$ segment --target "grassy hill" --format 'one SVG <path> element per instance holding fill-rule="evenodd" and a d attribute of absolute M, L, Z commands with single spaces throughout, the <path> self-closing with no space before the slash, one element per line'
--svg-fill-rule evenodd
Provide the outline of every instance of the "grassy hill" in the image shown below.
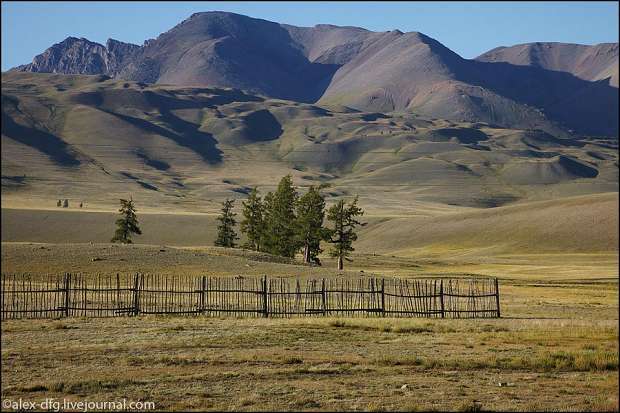
<path fill-rule="evenodd" d="M 618 248 L 618 193 L 607 193 L 478 210 L 450 212 L 426 210 L 425 214 L 403 217 L 367 216 L 364 220 L 369 223 L 361 232 L 356 247 L 359 252 L 411 256 L 464 253 L 487 256 L 510 253 L 615 252 Z M 113 233 L 116 214 L 112 212 L 85 212 L 78 209 L 65 210 L 2 209 L 2 241 L 60 243 L 107 243 Z M 138 213 L 143 235 L 134 237 L 136 242 L 146 244 L 182 246 L 212 246 L 216 234 L 217 223 L 213 214 L 182 214 Z"/>
<path fill-rule="evenodd" d="M 134 197 L 140 209 L 163 212 L 214 212 L 225 197 L 244 198 L 251 187 L 257 186 L 263 191 L 273 189 L 280 177 L 290 172 L 300 188 L 323 182 L 331 184 L 328 200 L 360 194 L 367 212 L 378 215 L 416 214 L 429 208 L 453 210 L 501 206 L 512 203 L 614 191 L 618 190 L 617 140 L 607 139 L 555 137 L 541 131 L 506 129 L 483 123 L 460 123 L 428 118 L 412 113 L 368 113 L 340 106 L 324 107 L 251 95 L 235 89 L 173 87 L 112 80 L 104 76 L 59 75 L 30 73 L 6 73 L 2 75 L 2 207 L 54 208 L 57 200 L 68 198 L 72 205 L 83 201 L 89 208 L 111 210 L 119 197 Z"/>

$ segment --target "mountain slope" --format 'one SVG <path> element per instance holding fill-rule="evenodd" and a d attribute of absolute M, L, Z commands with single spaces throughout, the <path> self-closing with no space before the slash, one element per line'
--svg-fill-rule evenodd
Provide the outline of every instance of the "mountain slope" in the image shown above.
<path fill-rule="evenodd" d="M 235 14 L 214 12 L 195 14 L 159 37 L 146 43 L 134 59 L 119 75 L 125 79 L 154 83 L 193 86 L 215 85 L 222 87 L 233 87 L 276 97 L 308 102 L 316 100 L 322 92 L 314 86 L 336 69 L 331 65 L 314 64 L 307 60 L 285 30 L 279 24 Z"/>
<path fill-rule="evenodd" d="M 475 60 L 487 62 L 507 62 L 515 65 L 532 66 L 555 71 L 567 72 L 582 79 L 592 81 L 607 80 L 611 86 L 618 87 L 618 43 L 606 43 L 590 46 L 586 45 L 543 42 L 516 45 L 511 47 L 498 47 L 479 56 Z"/>
<path fill-rule="evenodd" d="M 578 133 L 616 136 L 618 129 L 618 90 L 601 82 L 590 82 L 606 75 L 602 62 L 617 60 L 617 48 L 609 47 L 607 60 L 602 58 L 591 64 L 587 56 L 575 63 L 578 71 L 556 71 L 553 65 L 512 64 L 498 59 L 465 60 L 437 41 L 417 32 L 372 32 L 361 28 L 320 25 L 312 27 L 296 27 L 224 12 L 206 12 L 193 15 L 173 28 L 141 46 L 118 47 L 116 43 L 105 47 L 80 39 L 70 38 L 35 58 L 32 64 L 19 67 L 15 70 L 60 73 L 103 74 L 138 82 L 199 87 L 231 87 L 270 97 L 327 105 L 342 105 L 365 111 L 413 111 L 424 115 L 457 121 L 486 122 L 512 128 L 540 128 L 556 135 L 569 129 Z"/>
<path fill-rule="evenodd" d="M 454 122 L 405 113 L 361 112 L 342 107 L 325 107 L 252 95 L 236 89 L 174 87 L 119 80 L 103 76 L 68 75 L 14 72 L 2 74 L 2 201 L 39 206 L 54 206 L 60 197 L 110 208 L 118 197 L 133 196 L 142 206 L 174 210 L 201 211 L 218 209 L 218 202 L 227 197 L 243 198 L 254 185 L 265 191 L 273 189 L 280 177 L 290 173 L 301 188 L 320 183 L 332 184 L 326 192 L 330 199 L 360 195 L 367 211 L 384 214 L 418 213 L 423 210 L 498 206 L 516 202 L 618 190 L 617 140 L 613 139 L 563 138 L 537 130 L 509 129 L 483 123 Z"/>

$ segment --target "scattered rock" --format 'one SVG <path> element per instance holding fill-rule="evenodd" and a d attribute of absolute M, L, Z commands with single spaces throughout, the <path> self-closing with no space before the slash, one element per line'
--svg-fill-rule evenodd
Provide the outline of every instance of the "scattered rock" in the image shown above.
<path fill-rule="evenodd" d="M 498 383 L 499 387 L 512 387 L 516 384 L 512 383 L 504 382 L 500 382 Z"/>
<path fill-rule="evenodd" d="M 408 384 L 405 384 L 401 386 L 400 389 L 403 390 L 408 390 L 409 388 Z"/>
<path fill-rule="evenodd" d="M 105 259 L 99 257 L 95 257 L 91 259 L 92 262 L 101 261 Z"/>

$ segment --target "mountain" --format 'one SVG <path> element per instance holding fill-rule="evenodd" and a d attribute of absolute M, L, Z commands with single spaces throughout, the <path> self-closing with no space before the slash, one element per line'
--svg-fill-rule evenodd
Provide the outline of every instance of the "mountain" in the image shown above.
<path fill-rule="evenodd" d="M 32 63 L 17 67 L 16 71 L 48 73 L 79 74 L 94 75 L 101 74 L 115 76 L 123 66 L 141 47 L 135 45 L 121 42 L 110 38 L 105 46 L 82 38 L 69 37 L 63 41 L 54 45 L 41 54 L 35 57 Z"/>
<path fill-rule="evenodd" d="M 514 65 L 533 66 L 554 71 L 566 72 L 584 80 L 593 81 L 606 80 L 611 86 L 618 87 L 618 43 L 604 43 L 593 46 L 550 42 L 544 43 L 537 42 L 517 45 L 510 47 L 498 47 L 479 56 L 476 60 L 486 62 L 506 62 Z"/>
<path fill-rule="evenodd" d="M 289 173 L 301 188 L 322 183 L 332 185 L 324 191 L 330 200 L 359 194 L 369 214 L 417 214 L 429 208 L 440 213 L 444 209 L 500 206 L 513 203 L 614 191 L 618 190 L 617 138 L 558 137 L 540 130 L 507 128 L 481 122 L 462 122 L 434 119 L 409 112 L 380 113 L 269 98 L 230 88 L 172 86 L 115 79 L 105 75 L 76 75 L 14 72 L 2 74 L 2 204 L 42 208 L 55 207 L 57 199 L 70 199 L 72 205 L 82 201 L 90 208 L 115 208 L 118 198 L 131 196 L 144 208 L 173 211 L 180 209 L 192 212 L 216 211 L 224 197 L 244 198 L 254 185 L 264 192 L 274 188 L 279 178 Z"/>
<path fill-rule="evenodd" d="M 474 60 L 464 59 L 437 41 L 421 33 L 400 31 L 372 32 L 361 28 L 324 25 L 297 27 L 225 12 L 207 12 L 194 14 L 167 32 L 138 46 L 110 40 L 106 47 L 83 39 L 69 38 L 34 58 L 33 63 L 14 69 L 20 71 L 77 74 L 100 74 L 138 82 L 198 87 L 204 86 L 231 87 L 270 97 L 325 105 L 346 106 L 359 110 L 384 112 L 411 111 L 427 116 L 458 121 L 485 122 L 511 128 L 542 129 L 556 135 L 568 130 L 578 133 L 597 135 L 618 135 L 618 89 L 604 82 L 595 82 L 609 74 L 617 86 L 618 44 L 584 50 L 576 45 L 552 47 L 556 52 L 544 58 L 546 52 L 527 52 L 528 58 L 512 48 L 496 49 Z"/>
<path fill-rule="evenodd" d="M 464 59 L 437 41 L 421 33 L 400 31 L 374 32 L 360 28 L 319 25 L 312 27 L 297 27 L 225 12 L 206 12 L 194 14 L 170 30 L 140 46 L 113 43 L 103 46 L 81 39 L 70 38 L 54 46 L 35 58 L 32 64 L 18 67 L 15 71 L 61 73 L 100 74 L 144 83 L 194 87 L 227 87 L 241 89 L 256 95 L 335 107 L 344 106 L 363 111 L 394 112 L 414 112 L 429 117 L 459 121 L 484 122 L 510 128 L 541 129 L 555 135 L 571 131 L 582 134 L 618 136 L 618 90 L 606 82 L 594 81 L 605 75 L 602 58 L 593 62 L 585 57 L 574 65 L 580 71 L 560 71 L 546 65 L 524 64 L 481 58 L 474 60 Z M 606 61 L 616 64 L 617 74 L 618 47 L 608 49 Z"/>

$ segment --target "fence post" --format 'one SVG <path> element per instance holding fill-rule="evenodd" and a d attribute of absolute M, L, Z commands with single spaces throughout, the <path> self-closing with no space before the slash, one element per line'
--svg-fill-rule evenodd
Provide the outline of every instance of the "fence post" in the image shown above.
<path fill-rule="evenodd" d="M 323 277 L 322 282 L 322 294 L 321 292 L 322 304 L 323 316 L 327 315 L 326 314 L 326 293 L 325 284 L 325 280 Z"/>
<path fill-rule="evenodd" d="M 440 279 L 440 296 L 441 314 L 441 318 L 444 318 L 445 316 L 444 298 L 443 287 L 443 279 Z"/>
<path fill-rule="evenodd" d="M 64 293 L 65 297 L 64 304 L 64 313 L 65 317 L 69 317 L 69 312 L 70 292 L 70 273 L 65 273 L 65 284 Z"/>
<path fill-rule="evenodd" d="M 495 293 L 496 301 L 497 317 L 500 318 L 500 308 L 499 293 L 499 289 L 498 280 L 496 276 L 495 281 Z"/>
<path fill-rule="evenodd" d="M 385 317 L 385 282 L 384 284 L 385 279 L 383 278 L 382 277 L 381 284 L 381 307 L 382 317 Z"/>
<path fill-rule="evenodd" d="M 137 316 L 139 313 L 139 275 L 140 274 L 136 273 L 134 279 L 134 285 L 133 292 L 134 290 L 133 298 L 134 304 L 134 316 Z"/>
<path fill-rule="evenodd" d="M 264 317 L 267 318 L 268 316 L 268 301 L 267 282 L 267 276 L 265 275 L 263 279 L 263 309 Z"/>
<path fill-rule="evenodd" d="M 116 306 L 119 311 L 121 308 L 121 301 L 120 282 L 120 278 L 119 273 L 116 273 Z"/>
<path fill-rule="evenodd" d="M 206 284 L 206 276 L 202 276 L 201 294 L 200 313 L 203 314 L 205 310 L 205 304 Z"/>

